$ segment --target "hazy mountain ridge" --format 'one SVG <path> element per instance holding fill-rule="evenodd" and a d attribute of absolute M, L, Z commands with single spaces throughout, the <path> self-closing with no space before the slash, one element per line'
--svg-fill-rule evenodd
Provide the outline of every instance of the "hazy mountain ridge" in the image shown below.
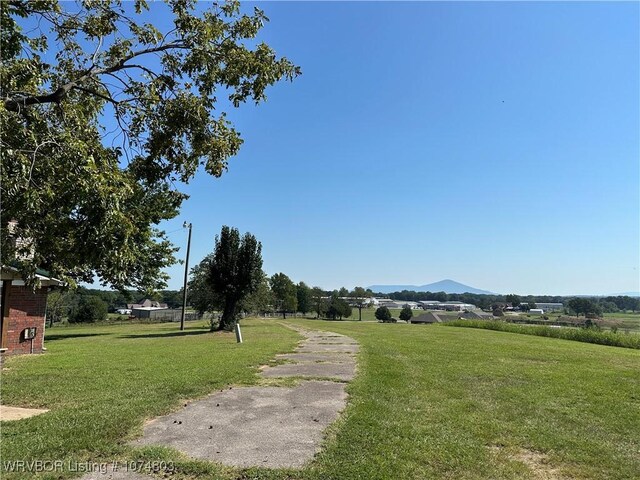
<path fill-rule="evenodd" d="M 457 294 L 465 293 L 482 294 L 494 294 L 492 292 L 475 288 L 449 279 L 445 279 L 434 283 L 419 286 L 413 285 L 374 285 L 366 287 L 377 293 L 389 293 L 398 292 L 404 290 L 420 292 L 444 292 L 450 294 L 456 293 Z"/>

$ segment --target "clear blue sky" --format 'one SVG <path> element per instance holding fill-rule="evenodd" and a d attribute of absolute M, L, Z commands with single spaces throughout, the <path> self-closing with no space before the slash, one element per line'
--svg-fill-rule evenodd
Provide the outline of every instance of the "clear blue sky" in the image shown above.
<path fill-rule="evenodd" d="M 302 67 L 303 75 L 293 83 L 283 83 L 268 91 L 268 102 L 258 107 L 247 105 L 229 115 L 246 139 L 240 154 L 230 162 L 229 172 L 219 180 L 202 174 L 186 190 L 191 195 L 178 218 L 163 225 L 185 254 L 186 232 L 178 229 L 184 220 L 193 222 L 192 266 L 213 249 L 213 237 L 224 224 L 254 233 L 263 245 L 264 269 L 270 274 L 282 271 L 294 280 L 329 288 L 376 284 L 423 284 L 449 278 L 493 292 L 531 294 L 603 294 L 640 290 L 639 4 L 635 3 L 321 3 L 259 3 L 271 20 L 261 38 Z M 171 289 L 181 287 L 183 266 L 171 267 Z"/>

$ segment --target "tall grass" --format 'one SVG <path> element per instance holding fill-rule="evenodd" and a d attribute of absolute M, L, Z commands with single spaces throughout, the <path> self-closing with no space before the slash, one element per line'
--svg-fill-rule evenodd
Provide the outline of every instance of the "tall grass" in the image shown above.
<path fill-rule="evenodd" d="M 555 328 L 547 326 L 513 324 L 498 320 L 453 320 L 442 325 L 450 326 L 485 329 L 530 335 L 558 338 L 568 340 L 612 346 L 636 349 L 640 349 L 640 335 L 630 334 L 625 334 L 608 331 L 602 331 L 594 329 L 578 328 Z"/>

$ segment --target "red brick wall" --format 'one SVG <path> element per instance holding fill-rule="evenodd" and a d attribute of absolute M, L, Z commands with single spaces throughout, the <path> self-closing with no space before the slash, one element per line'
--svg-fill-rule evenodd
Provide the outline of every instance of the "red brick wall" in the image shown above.
<path fill-rule="evenodd" d="M 7 348 L 6 354 L 22 354 L 31 352 L 31 340 L 24 340 L 23 335 L 24 329 L 31 327 L 37 327 L 36 337 L 33 340 L 33 353 L 42 353 L 45 325 L 45 317 L 47 294 L 47 288 L 42 288 L 35 291 L 28 287 L 11 285 L 8 302 L 9 308 L 9 314 L 4 320 L 7 330 L 5 347 Z"/>

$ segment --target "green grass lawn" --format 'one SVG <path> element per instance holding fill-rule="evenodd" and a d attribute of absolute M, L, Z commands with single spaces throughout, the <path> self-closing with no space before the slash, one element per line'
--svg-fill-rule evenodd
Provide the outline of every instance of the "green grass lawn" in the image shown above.
<path fill-rule="evenodd" d="M 2 376 L 2 403 L 9 405 L 50 408 L 52 412 L 25 420 L 2 423 L 2 461 L 25 459 L 79 461 L 107 459 L 112 457 L 139 458 L 123 442 L 140 431 L 144 420 L 166 413 L 181 406 L 183 399 L 196 398 L 233 384 L 249 384 L 257 382 L 257 367 L 269 361 L 277 352 L 291 351 L 299 337 L 296 333 L 271 322 L 249 321 L 242 325 L 246 343 L 237 346 L 233 333 L 209 333 L 204 321 L 189 322 L 185 332 L 179 332 L 176 323 L 54 327 L 47 331 L 45 345 L 48 351 L 45 355 L 25 356 L 7 359 Z"/>
<path fill-rule="evenodd" d="M 633 333 L 640 333 L 640 312 L 635 313 L 629 312 L 618 312 L 614 313 L 606 313 L 602 314 L 602 318 L 598 321 L 602 328 L 609 329 L 616 327 L 618 331 Z M 518 316 L 538 321 L 543 320 L 544 316 L 548 316 L 548 321 L 552 323 L 562 316 L 567 316 L 566 314 L 559 312 L 550 312 L 543 315 L 533 314 L 519 314 Z"/>
<path fill-rule="evenodd" d="M 375 313 L 376 309 L 377 308 L 373 307 L 368 308 L 362 308 L 362 321 L 375 322 L 379 321 L 375 317 Z M 359 321 L 359 313 L 357 308 L 352 307 L 352 316 L 344 320 Z M 399 320 L 401 309 L 389 309 L 392 316 Z M 414 310 L 413 312 L 414 316 L 424 313 L 424 310 Z"/>
<path fill-rule="evenodd" d="M 601 479 L 640 478 L 640 351 L 509 333 L 441 326 L 316 321 L 291 318 L 290 323 L 347 334 L 360 342 L 359 374 L 348 387 L 349 403 L 342 417 L 331 428 L 323 450 L 311 465 L 302 471 L 256 470 L 240 471 L 186 459 L 176 452 L 155 447 L 134 450 L 123 443 L 140 432 L 143 420 L 180 407 L 183 399 L 197 397 L 230 384 L 249 384 L 257 381 L 257 366 L 268 361 L 276 352 L 292 349 L 298 335 L 270 320 L 244 322 L 245 344 L 236 346 L 232 335 L 211 335 L 192 325 L 185 336 L 173 336 L 175 324 L 55 328 L 49 331 L 48 354 L 10 359 L 3 375 L 2 403 L 52 408 L 46 415 L 2 425 L 2 460 L 40 458 L 106 459 L 110 458 L 175 460 L 178 470 L 171 478 L 446 479 L 534 479 L 534 470 L 560 478 Z"/>

